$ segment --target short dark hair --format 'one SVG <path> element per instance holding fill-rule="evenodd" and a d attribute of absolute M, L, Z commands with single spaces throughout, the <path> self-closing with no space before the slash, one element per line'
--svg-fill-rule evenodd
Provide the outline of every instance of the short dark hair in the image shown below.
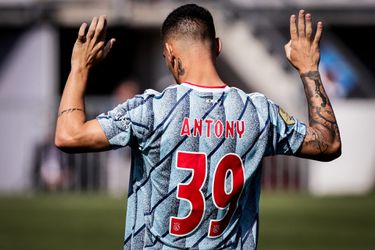
<path fill-rule="evenodd" d="M 216 34 L 212 15 L 208 10 L 195 4 L 186 4 L 176 9 L 169 14 L 165 20 L 162 25 L 161 32 L 162 40 L 165 41 L 169 38 L 173 37 L 190 39 L 204 41 L 209 41 L 212 49 L 214 49 Z"/>

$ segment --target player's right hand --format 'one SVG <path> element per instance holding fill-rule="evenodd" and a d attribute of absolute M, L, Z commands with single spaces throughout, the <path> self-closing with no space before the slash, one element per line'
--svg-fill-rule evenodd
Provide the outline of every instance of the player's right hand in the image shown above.
<path fill-rule="evenodd" d="M 285 50 L 286 56 L 290 63 L 298 70 L 300 74 L 305 73 L 311 71 L 317 71 L 320 59 L 319 44 L 322 32 L 323 27 L 322 22 L 318 22 L 316 32 L 314 37 L 312 37 L 312 19 L 310 14 L 305 14 L 304 10 L 300 10 L 298 16 L 298 25 L 296 25 L 296 16 L 292 15 L 290 18 L 290 33 L 291 39 L 285 46 Z"/>
<path fill-rule="evenodd" d="M 89 69 L 95 64 L 105 58 L 109 52 L 112 47 L 115 40 L 114 38 L 110 39 L 106 44 L 105 40 L 106 36 L 107 24 L 106 16 L 93 17 L 93 19 L 87 31 L 87 23 L 83 23 L 80 27 L 78 34 L 78 37 L 74 45 L 72 54 L 71 63 L 72 69 L 83 69 L 81 68 Z"/>

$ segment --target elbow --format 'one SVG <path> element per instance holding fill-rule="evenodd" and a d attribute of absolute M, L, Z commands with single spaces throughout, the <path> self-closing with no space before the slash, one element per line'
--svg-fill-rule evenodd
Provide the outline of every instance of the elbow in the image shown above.
<path fill-rule="evenodd" d="M 56 147 L 60 149 L 63 149 L 66 145 L 65 139 L 63 137 L 56 135 L 55 134 L 55 138 L 54 142 Z"/>
<path fill-rule="evenodd" d="M 60 134 L 56 133 L 55 136 L 54 142 L 56 147 L 61 150 L 64 151 L 64 149 L 68 148 L 68 141 L 69 141 L 66 136 L 64 136 Z"/>
<path fill-rule="evenodd" d="M 333 152 L 332 156 L 333 154 L 332 160 L 336 159 L 340 157 L 342 153 L 342 148 L 341 141 L 337 141 L 339 142 L 334 143 L 333 148 Z"/>
<path fill-rule="evenodd" d="M 68 153 L 72 152 L 71 151 L 74 147 L 74 140 L 71 136 L 64 134 L 60 133 L 56 133 L 54 142 L 56 147 L 62 151 Z"/>
<path fill-rule="evenodd" d="M 334 160 L 340 157 L 342 153 L 342 150 L 341 141 L 337 141 L 337 142 L 332 143 L 326 153 L 324 157 L 322 157 L 321 161 L 329 162 Z"/>

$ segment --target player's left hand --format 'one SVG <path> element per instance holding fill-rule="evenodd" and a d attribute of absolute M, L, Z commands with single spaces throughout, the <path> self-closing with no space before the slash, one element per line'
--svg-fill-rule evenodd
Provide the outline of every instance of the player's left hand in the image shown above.
<path fill-rule="evenodd" d="M 110 39 L 107 43 L 105 43 L 107 24 L 106 16 L 93 17 L 93 19 L 87 31 L 87 26 L 86 22 L 81 25 L 78 33 L 78 37 L 74 45 L 72 54 L 71 63 L 72 68 L 80 69 L 82 68 L 90 69 L 93 65 L 102 60 L 106 57 L 112 47 L 115 40 L 114 38 Z"/>
<path fill-rule="evenodd" d="M 292 15 L 290 18 L 290 32 L 291 40 L 284 46 L 285 50 L 286 56 L 290 63 L 298 70 L 300 74 L 305 73 L 311 71 L 317 71 L 320 59 L 319 44 L 322 32 L 323 27 L 322 22 L 318 22 L 316 32 L 314 37 L 312 37 L 312 21 L 311 14 L 307 13 L 306 15 L 304 10 L 300 10 L 298 16 L 298 25 L 296 25 L 296 16 Z"/>

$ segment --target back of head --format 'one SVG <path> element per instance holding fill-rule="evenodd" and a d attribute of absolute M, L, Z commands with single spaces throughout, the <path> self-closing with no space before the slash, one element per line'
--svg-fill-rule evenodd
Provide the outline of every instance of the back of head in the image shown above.
<path fill-rule="evenodd" d="M 194 42 L 198 41 L 209 44 L 212 54 L 214 54 L 215 49 L 215 39 L 216 37 L 214 24 L 212 16 L 208 10 L 195 4 L 188 4 L 180 7 L 171 12 L 167 17 L 163 23 L 161 31 L 162 38 L 164 42 L 168 41 L 170 39 L 181 39 Z"/>

